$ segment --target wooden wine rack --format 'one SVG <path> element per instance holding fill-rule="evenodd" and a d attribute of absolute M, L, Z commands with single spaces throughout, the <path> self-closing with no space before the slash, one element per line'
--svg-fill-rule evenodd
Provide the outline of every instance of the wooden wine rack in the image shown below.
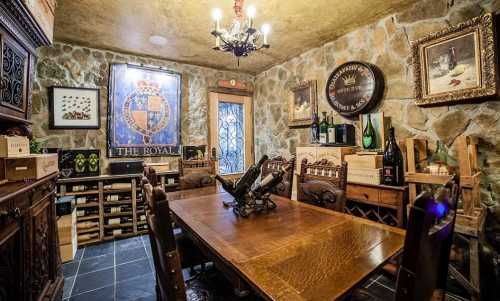
<path fill-rule="evenodd" d="M 79 247 L 113 239 L 130 237 L 147 233 L 146 222 L 140 219 L 141 215 L 145 214 L 140 185 L 142 174 L 131 174 L 127 175 L 104 175 L 92 177 L 68 178 L 58 179 L 57 183 L 58 187 L 57 197 L 73 196 L 76 210 L 90 210 L 94 209 L 95 213 L 81 216 L 77 216 L 77 234 Z M 159 179 L 166 191 L 173 191 L 178 189 L 179 185 L 178 183 L 179 175 L 177 171 L 158 173 Z M 117 207 L 123 206 L 130 206 L 131 210 L 123 212 L 106 213 L 104 208 Z M 110 218 L 120 218 L 122 217 L 130 217 L 129 221 L 125 223 L 111 224 L 107 222 Z M 76 197 L 92 197 L 96 199 L 84 204 L 76 204 Z M 84 222 L 97 222 L 96 226 L 87 228 L 78 229 L 78 224 Z M 83 185 L 91 188 L 84 191 L 73 191 L 73 187 Z M 121 229 L 128 233 L 116 234 L 110 234 L 109 232 L 116 229 Z M 107 197 L 113 195 L 118 195 L 118 200 L 108 200 Z M 89 240 L 89 236 L 98 236 Z M 138 228 L 144 227 L 143 231 Z"/>

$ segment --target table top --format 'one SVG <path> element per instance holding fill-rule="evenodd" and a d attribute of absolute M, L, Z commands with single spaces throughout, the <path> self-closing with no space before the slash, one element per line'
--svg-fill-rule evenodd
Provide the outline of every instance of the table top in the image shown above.
<path fill-rule="evenodd" d="M 231 201 L 231 196 L 218 187 L 197 189 L 167 193 L 171 210 L 184 227 L 263 295 L 272 300 L 334 300 L 342 296 L 402 248 L 404 243 L 404 230 L 280 197 L 272 197 L 277 205 L 277 209 L 243 218 L 235 216 L 231 209 L 223 207 L 222 200 Z"/>

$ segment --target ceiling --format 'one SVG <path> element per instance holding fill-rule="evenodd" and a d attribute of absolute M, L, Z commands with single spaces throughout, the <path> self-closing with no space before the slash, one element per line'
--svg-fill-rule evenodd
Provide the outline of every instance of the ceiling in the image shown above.
<path fill-rule="evenodd" d="M 405 8 L 418 0 L 254 0 L 247 0 L 245 4 L 253 4 L 257 9 L 256 24 L 270 23 L 272 28 L 269 39 L 270 49 L 251 54 L 248 58 L 244 58 L 238 67 L 235 58 L 230 54 L 213 51 L 214 38 L 209 34 L 213 27 L 211 12 L 216 6 L 223 10 L 222 26 L 229 23 L 233 16 L 232 8 L 233 0 L 58 0 L 55 22 L 55 40 L 87 46 L 168 59 L 182 62 L 228 70 L 235 70 L 256 74 L 297 55 L 311 48 L 319 46 L 340 36 L 358 27 Z M 151 35 L 161 35 L 167 39 L 167 44 L 163 46 L 152 45 L 148 40 Z"/>

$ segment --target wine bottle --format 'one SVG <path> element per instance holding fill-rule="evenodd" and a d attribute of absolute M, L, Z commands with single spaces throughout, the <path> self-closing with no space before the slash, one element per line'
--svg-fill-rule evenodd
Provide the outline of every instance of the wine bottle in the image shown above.
<path fill-rule="evenodd" d="M 87 216 L 92 215 L 98 214 L 98 209 L 94 208 L 84 208 L 86 209 L 78 210 L 76 212 L 76 216 L 79 217 Z"/>
<path fill-rule="evenodd" d="M 328 143 L 328 124 L 326 112 L 322 112 L 323 118 L 319 125 L 319 141 L 321 144 L 325 144 Z"/>
<path fill-rule="evenodd" d="M 335 132 L 335 126 L 334 121 L 333 112 L 331 112 L 330 121 L 328 127 L 328 143 L 332 144 L 336 143 Z"/>
<path fill-rule="evenodd" d="M 255 164 L 250 166 L 243 176 L 236 182 L 233 196 L 238 197 L 243 196 L 244 193 L 248 191 L 260 174 L 262 165 L 269 159 L 267 155 L 265 155 Z"/>
<path fill-rule="evenodd" d="M 371 121 L 371 116 L 369 113 L 367 116 L 367 123 L 365 128 L 363 132 L 362 139 L 363 148 L 366 149 L 375 149 L 376 147 L 376 137 L 374 128 Z"/>
<path fill-rule="evenodd" d="M 275 171 L 265 177 L 260 183 L 256 185 L 254 189 L 252 189 L 252 193 L 255 195 L 262 195 L 268 192 L 283 180 L 283 177 L 286 172 L 291 169 L 292 164 L 288 164 L 288 165 L 281 167 L 279 171 Z"/>
<path fill-rule="evenodd" d="M 313 120 L 311 126 L 311 143 L 315 144 L 318 143 L 319 143 L 319 119 L 317 113 L 314 113 L 313 116 Z"/>
<path fill-rule="evenodd" d="M 383 180 L 384 184 L 389 185 L 396 186 L 400 186 L 404 185 L 404 174 L 403 159 L 401 151 L 397 145 L 394 132 L 394 128 L 391 127 L 389 130 L 389 138 L 384 152 L 383 159 Z"/>

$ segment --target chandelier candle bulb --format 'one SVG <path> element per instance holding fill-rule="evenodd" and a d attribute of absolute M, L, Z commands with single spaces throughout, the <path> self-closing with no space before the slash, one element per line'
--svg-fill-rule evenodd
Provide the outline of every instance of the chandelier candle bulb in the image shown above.
<path fill-rule="evenodd" d="M 216 32 L 220 32 L 220 20 L 222 16 L 222 11 L 218 8 L 217 8 L 212 11 L 212 16 L 215 22 L 215 30 Z"/>
<path fill-rule="evenodd" d="M 255 17 L 256 11 L 255 7 L 253 6 L 249 6 L 247 10 L 248 22 L 249 25 L 248 26 L 249 28 L 253 28 L 253 21 Z"/>
<path fill-rule="evenodd" d="M 270 25 L 268 24 L 263 24 L 262 27 L 263 39 L 263 43 L 264 45 L 268 45 L 268 35 L 270 31 Z"/>

